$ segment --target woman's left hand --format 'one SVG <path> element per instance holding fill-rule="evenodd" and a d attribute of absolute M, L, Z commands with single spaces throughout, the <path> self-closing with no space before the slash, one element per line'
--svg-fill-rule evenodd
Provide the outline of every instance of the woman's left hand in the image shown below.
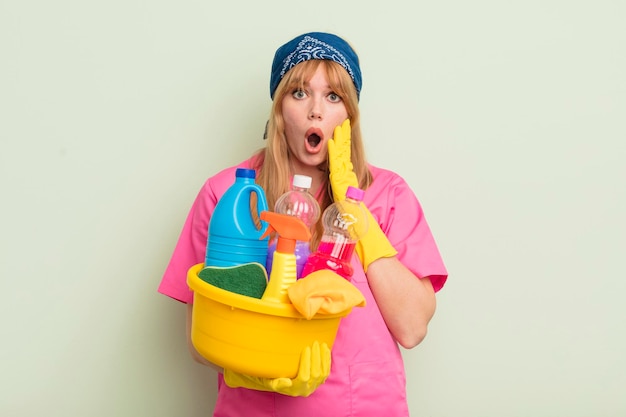
<path fill-rule="evenodd" d="M 341 125 L 335 128 L 333 138 L 328 141 L 328 160 L 330 173 L 329 178 L 331 184 L 334 201 L 340 201 L 345 199 L 347 189 L 349 186 L 358 187 L 359 185 L 358 179 L 353 170 L 353 165 L 351 159 L 351 131 L 350 120 L 346 119 Z"/>
<path fill-rule="evenodd" d="M 358 180 L 353 170 L 351 159 L 351 133 L 350 120 L 346 119 L 341 126 L 337 126 L 334 131 L 334 137 L 328 142 L 329 164 L 330 173 L 329 177 L 335 201 L 340 201 L 345 199 L 348 186 L 358 187 Z M 397 253 L 381 229 L 377 221 L 371 214 L 367 207 L 361 203 L 367 216 L 368 227 L 366 235 L 360 237 L 355 249 L 366 272 L 370 264 L 381 257 L 394 257 Z"/>

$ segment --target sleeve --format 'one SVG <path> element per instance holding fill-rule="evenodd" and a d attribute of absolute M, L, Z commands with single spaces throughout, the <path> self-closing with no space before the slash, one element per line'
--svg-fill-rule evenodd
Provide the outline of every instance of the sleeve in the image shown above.
<path fill-rule="evenodd" d="M 187 272 L 190 267 L 204 261 L 207 241 L 209 220 L 217 203 L 217 197 L 210 178 L 205 183 L 198 194 L 191 208 L 184 225 L 171 258 L 158 288 L 158 292 L 185 303 L 193 303 L 193 293 L 187 285 Z"/>
<path fill-rule="evenodd" d="M 393 246 L 398 252 L 398 259 L 419 278 L 429 277 L 433 285 L 435 291 L 439 291 L 444 285 L 447 279 L 448 273 L 418 199 L 405 181 L 395 174 L 389 181 L 384 181 L 384 186 L 373 187 L 378 190 L 367 198 L 372 201 L 368 206 L 374 217 L 378 219 L 381 228 Z M 366 195 L 371 192 L 368 188 Z"/>

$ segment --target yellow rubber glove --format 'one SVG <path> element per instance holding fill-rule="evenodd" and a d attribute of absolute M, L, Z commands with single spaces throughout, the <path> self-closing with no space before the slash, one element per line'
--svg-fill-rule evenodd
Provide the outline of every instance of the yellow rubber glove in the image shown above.
<path fill-rule="evenodd" d="M 333 192 L 334 201 L 344 200 L 348 186 L 359 187 L 358 180 L 353 170 L 351 159 L 351 131 L 350 122 L 348 118 L 340 125 L 335 128 L 333 138 L 328 142 L 329 178 Z M 368 232 L 358 240 L 356 250 L 366 273 L 370 264 L 379 258 L 396 256 L 397 252 L 380 228 L 379 224 L 364 204 L 362 205 L 368 217 Z"/>
<path fill-rule="evenodd" d="M 328 141 L 328 160 L 330 173 L 329 177 L 335 202 L 345 199 L 348 186 L 359 187 L 359 183 L 356 175 L 353 170 L 353 165 L 351 159 L 351 131 L 350 120 L 346 119 L 342 124 L 334 129 L 333 138 Z"/>
<path fill-rule="evenodd" d="M 225 369 L 224 372 L 224 380 L 227 385 L 232 388 L 242 387 L 254 390 L 276 392 L 285 395 L 295 397 L 307 397 L 313 393 L 319 386 L 325 382 L 330 373 L 331 361 L 331 353 L 326 343 L 319 344 L 316 340 L 312 346 L 308 346 L 302 351 L 300 361 L 298 375 L 294 378 L 277 378 L 273 379 L 249 376 Z"/>

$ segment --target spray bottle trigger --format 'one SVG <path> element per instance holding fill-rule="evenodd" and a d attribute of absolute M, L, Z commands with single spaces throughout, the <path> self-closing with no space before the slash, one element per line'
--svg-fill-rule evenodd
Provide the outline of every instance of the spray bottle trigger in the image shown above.
<path fill-rule="evenodd" d="M 268 225 L 265 231 L 261 237 L 260 236 L 259 240 L 262 240 L 269 236 L 272 232 L 276 231 L 270 222 Z M 266 221 L 264 214 L 265 213 L 268 211 L 262 211 L 260 214 L 260 218 L 264 221 Z"/>

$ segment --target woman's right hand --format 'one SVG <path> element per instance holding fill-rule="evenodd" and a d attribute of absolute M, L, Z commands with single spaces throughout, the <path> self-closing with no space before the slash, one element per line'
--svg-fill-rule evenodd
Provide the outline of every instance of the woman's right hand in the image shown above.
<path fill-rule="evenodd" d="M 298 375 L 294 378 L 277 378 L 273 379 L 250 376 L 235 372 L 228 369 L 224 370 L 224 380 L 227 385 L 232 388 L 242 387 L 255 390 L 276 392 L 285 395 L 296 397 L 307 397 L 313 393 L 319 386 L 325 382 L 330 373 L 331 357 L 330 350 L 326 343 L 320 343 L 315 341 L 312 346 L 308 346 L 302 351 L 300 361 Z"/>

